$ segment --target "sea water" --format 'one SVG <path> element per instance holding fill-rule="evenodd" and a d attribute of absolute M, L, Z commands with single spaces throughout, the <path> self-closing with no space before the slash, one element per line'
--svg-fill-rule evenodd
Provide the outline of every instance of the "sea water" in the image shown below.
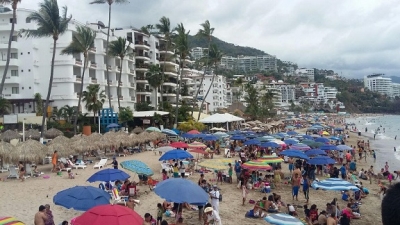
<path fill-rule="evenodd" d="M 370 147 L 376 151 L 377 159 L 375 170 L 383 168 L 385 162 L 388 162 L 390 171 L 400 170 L 400 115 L 381 115 L 383 116 L 370 117 L 366 117 L 350 118 L 345 121 L 348 123 L 354 123 L 356 128 L 360 131 L 362 135 L 368 137 L 370 140 Z M 396 148 L 396 151 L 393 149 Z"/>

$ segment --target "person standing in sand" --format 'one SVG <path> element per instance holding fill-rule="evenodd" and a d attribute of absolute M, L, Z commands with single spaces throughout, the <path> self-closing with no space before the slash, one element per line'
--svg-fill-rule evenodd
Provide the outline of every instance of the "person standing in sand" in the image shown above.
<path fill-rule="evenodd" d="M 55 151 L 54 152 L 52 156 L 52 163 L 53 167 L 51 172 L 57 172 L 56 170 L 58 158 L 57 150 Z"/>
<path fill-rule="evenodd" d="M 51 205 L 47 204 L 45 206 L 45 212 L 47 219 L 45 221 L 45 225 L 55 225 L 54 218 L 54 217 L 51 210 L 50 211 L 50 206 Z"/>
<path fill-rule="evenodd" d="M 298 201 L 298 195 L 300 184 L 301 179 L 300 178 L 297 174 L 293 174 L 295 175 L 293 179 L 292 180 L 292 193 L 293 201 L 296 197 L 296 201 Z"/>
<path fill-rule="evenodd" d="M 35 214 L 34 221 L 34 225 L 45 225 L 45 221 L 47 220 L 47 215 L 46 217 L 45 208 L 46 210 L 45 206 L 41 205 L 39 207 L 39 211 Z"/>

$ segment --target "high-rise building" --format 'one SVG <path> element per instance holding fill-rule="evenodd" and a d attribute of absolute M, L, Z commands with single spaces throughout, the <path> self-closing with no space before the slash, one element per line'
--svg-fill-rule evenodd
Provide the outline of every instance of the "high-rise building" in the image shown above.
<path fill-rule="evenodd" d="M 198 60 L 204 57 L 207 53 L 207 48 L 197 47 L 191 49 L 191 56 L 192 56 L 194 60 Z"/>
<path fill-rule="evenodd" d="M 226 77 L 221 75 L 210 75 L 206 74 L 204 77 L 203 86 L 200 91 L 199 95 L 199 99 L 203 99 L 207 92 L 209 87 L 212 86 L 205 100 L 206 104 L 209 103 L 209 111 L 214 112 L 221 108 L 226 108 L 231 105 L 232 99 L 232 95 L 230 85 L 227 81 Z M 196 80 L 196 83 L 200 83 L 201 76 L 200 78 Z M 213 76 L 215 77 L 213 82 Z M 205 108 L 203 105 L 203 109 Z"/>
<path fill-rule="evenodd" d="M 368 75 L 364 77 L 364 87 L 371 91 L 376 92 L 383 94 L 385 94 L 390 97 L 392 96 L 392 83 L 391 78 L 382 77 L 385 75 L 383 74 L 371 74 L 373 75 Z"/>
<path fill-rule="evenodd" d="M 259 56 L 237 56 L 239 57 L 226 56 L 222 57 L 221 62 L 221 66 L 222 66 L 227 69 L 242 71 L 242 72 L 255 71 L 259 70 L 260 71 L 277 71 L 277 60 L 275 56 L 269 55 L 263 55 Z"/>

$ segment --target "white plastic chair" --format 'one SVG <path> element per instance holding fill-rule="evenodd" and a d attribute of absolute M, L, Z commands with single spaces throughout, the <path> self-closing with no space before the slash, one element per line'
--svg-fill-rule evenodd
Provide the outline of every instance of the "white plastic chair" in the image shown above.
<path fill-rule="evenodd" d="M 30 164 L 26 164 L 25 168 L 26 170 L 25 169 L 25 174 L 24 178 L 28 178 L 33 176 L 33 173 L 32 168 Z"/>
<path fill-rule="evenodd" d="M 9 164 L 4 164 L 0 169 L 0 173 L 7 172 L 9 171 Z"/>
<path fill-rule="evenodd" d="M 107 159 L 102 159 L 92 167 L 95 169 L 97 169 L 95 168 L 99 169 L 103 168 L 106 164 L 107 163 Z"/>
<path fill-rule="evenodd" d="M 119 196 L 118 190 L 115 188 L 113 188 L 112 193 L 113 198 L 114 202 L 114 204 L 124 204 L 126 207 L 126 198 L 121 198 L 121 196 Z"/>
<path fill-rule="evenodd" d="M 87 167 L 86 164 L 82 161 L 79 162 L 81 163 L 75 163 L 73 166 L 73 168 L 78 169 L 80 168 L 85 169 Z"/>
<path fill-rule="evenodd" d="M 9 170 L 9 176 L 8 174 L 7 178 L 14 178 L 18 179 L 19 177 L 19 176 L 15 167 L 10 167 Z"/>

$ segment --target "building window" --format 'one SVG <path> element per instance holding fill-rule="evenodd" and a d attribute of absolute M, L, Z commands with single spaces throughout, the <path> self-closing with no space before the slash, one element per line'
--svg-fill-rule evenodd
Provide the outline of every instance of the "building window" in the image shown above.
<path fill-rule="evenodd" d="M 19 94 L 19 87 L 12 87 L 12 94 Z"/>
<path fill-rule="evenodd" d="M 18 77 L 18 70 L 11 70 L 11 76 L 13 76 Z"/>
<path fill-rule="evenodd" d="M 18 57 L 18 54 L 16 53 L 11 53 L 10 56 L 10 58 L 15 59 L 19 58 Z"/>
<path fill-rule="evenodd" d="M 10 18 L 10 23 L 13 23 L 13 18 Z M 17 18 L 15 18 L 15 25 L 17 22 Z"/>
<path fill-rule="evenodd" d="M 30 18 L 26 18 L 26 23 L 31 23 L 31 19 Z"/>

